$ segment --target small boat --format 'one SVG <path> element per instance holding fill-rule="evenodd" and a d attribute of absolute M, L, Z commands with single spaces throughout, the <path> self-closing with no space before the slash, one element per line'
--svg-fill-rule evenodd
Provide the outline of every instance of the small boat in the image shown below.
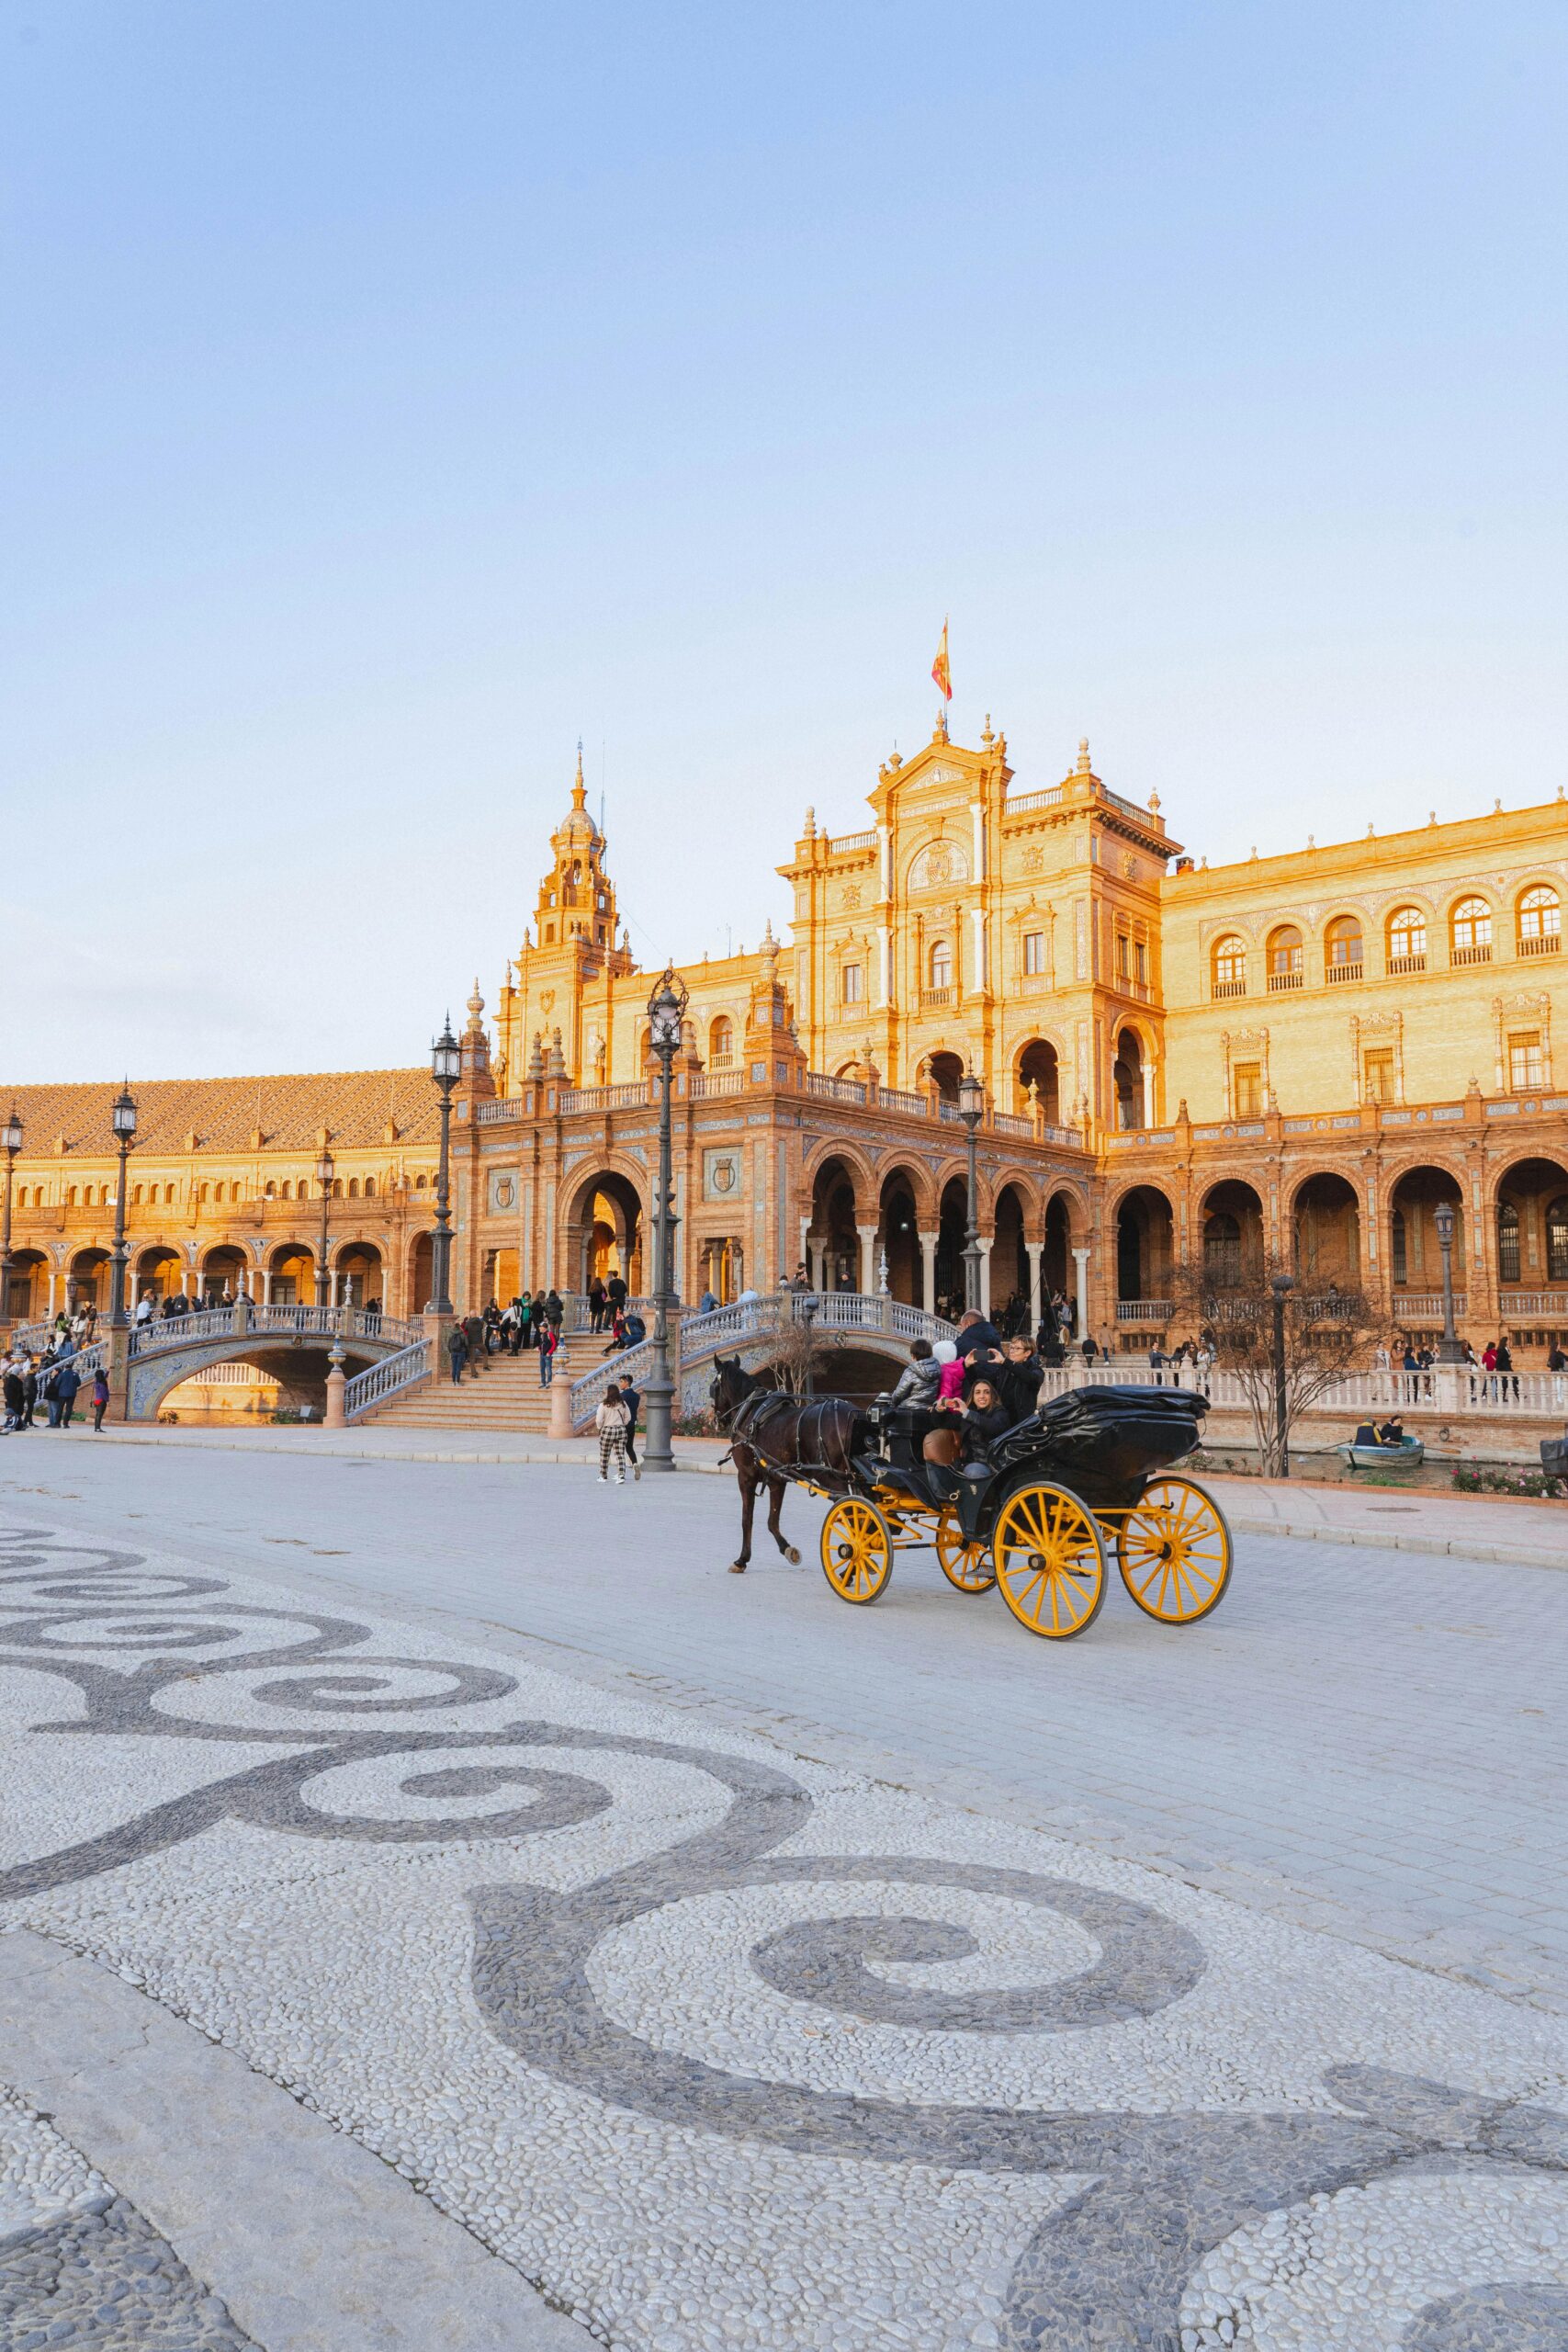
<path fill-rule="evenodd" d="M 1424 1443 L 1417 1438 L 1406 1436 L 1395 1443 L 1360 1444 L 1351 1442 L 1343 1443 L 1337 1449 L 1352 1469 L 1413 1468 L 1420 1465 L 1424 1459 Z"/>

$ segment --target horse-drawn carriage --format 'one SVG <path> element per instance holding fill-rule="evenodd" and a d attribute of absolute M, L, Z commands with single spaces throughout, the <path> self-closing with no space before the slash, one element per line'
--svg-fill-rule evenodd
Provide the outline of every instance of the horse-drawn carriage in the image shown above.
<path fill-rule="evenodd" d="M 1202 1487 L 1170 1468 L 1196 1449 L 1207 1400 L 1191 1391 L 1094 1385 L 1055 1398 L 991 1442 L 983 1458 L 956 1467 L 925 1459 L 921 1441 L 933 1417 L 880 1400 L 865 1412 L 837 1397 L 805 1406 L 754 1384 L 736 1362 L 719 1367 L 713 1392 L 721 1420 L 729 1430 L 745 1500 L 745 1565 L 756 1484 L 771 1487 L 771 1532 L 788 1553 L 777 1519 L 784 1485 L 799 1484 L 830 1502 L 820 1537 L 820 1563 L 835 1594 L 856 1606 L 874 1601 L 887 1587 L 897 1551 L 931 1547 L 953 1589 L 972 1597 L 997 1588 L 1013 1616 L 1032 1634 L 1061 1640 L 1088 1630 L 1104 1601 L 1109 1552 L 1134 1604 L 1163 1624 L 1189 1624 L 1211 1613 L 1225 1593 L 1232 1563 L 1232 1536 L 1219 1504 Z"/>

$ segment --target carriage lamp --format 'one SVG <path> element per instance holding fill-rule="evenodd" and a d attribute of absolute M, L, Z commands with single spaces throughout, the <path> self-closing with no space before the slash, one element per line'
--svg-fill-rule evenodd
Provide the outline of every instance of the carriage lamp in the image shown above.
<path fill-rule="evenodd" d="M 330 1147 L 323 1142 L 314 1171 L 321 1194 L 321 1215 L 320 1242 L 315 1276 L 316 1305 L 323 1306 L 329 1302 L 330 1285 L 327 1267 L 329 1204 L 335 1164 Z"/>
<path fill-rule="evenodd" d="M 111 1107 L 111 1127 L 118 1147 L 118 1177 L 117 1191 L 114 1248 L 111 1261 L 111 1294 L 109 1329 L 123 1331 L 128 1322 L 126 1305 L 126 1276 L 129 1253 L 126 1239 L 127 1161 L 137 1126 L 137 1104 L 130 1092 L 128 1078 Z"/>
<path fill-rule="evenodd" d="M 958 1088 L 958 1105 L 961 1118 L 973 1128 L 983 1117 L 985 1103 L 985 1091 L 982 1082 L 972 1070 L 966 1070 L 960 1080 Z"/>
<path fill-rule="evenodd" d="M 1441 1255 L 1444 1320 L 1443 1333 L 1437 1351 L 1437 1363 L 1443 1364 L 1456 1364 L 1463 1362 L 1463 1352 L 1456 1332 L 1452 1260 L 1452 1250 L 1457 1219 L 1454 1205 L 1447 1200 L 1440 1200 L 1434 1209 L 1434 1220 Z"/>
<path fill-rule="evenodd" d="M 675 1467 L 670 1441 L 674 1385 L 670 1369 L 668 1310 L 678 1299 L 674 1281 L 671 1118 L 671 1070 L 673 1058 L 682 1045 L 688 991 L 673 967 L 667 966 L 649 999 L 649 1046 L 660 1064 L 659 1176 L 654 1205 L 655 1276 L 651 1368 L 644 1385 L 647 1430 L 643 1466 L 652 1472 L 672 1472 Z"/>
<path fill-rule="evenodd" d="M 446 1018 L 441 1037 L 432 1043 L 432 1073 L 437 1085 L 446 1089 L 455 1085 L 461 1074 L 461 1047 L 451 1032 L 449 1013 Z"/>
<path fill-rule="evenodd" d="M 14 1162 L 23 1142 L 23 1125 L 14 1103 L 9 1117 L 0 1128 L 0 1147 L 6 1152 L 6 1167 L 3 1230 L 0 1234 L 0 1326 L 10 1321 L 13 1265 L 11 1247 Z"/>
<path fill-rule="evenodd" d="M 448 1012 L 441 1036 L 433 1042 L 431 1052 L 432 1076 L 440 1091 L 440 1142 L 436 1192 L 435 1224 L 432 1245 L 432 1295 L 426 1311 L 449 1317 L 454 1310 L 450 1292 L 451 1228 L 449 1176 L 451 1094 L 461 1074 L 461 1047 L 452 1033 Z"/>

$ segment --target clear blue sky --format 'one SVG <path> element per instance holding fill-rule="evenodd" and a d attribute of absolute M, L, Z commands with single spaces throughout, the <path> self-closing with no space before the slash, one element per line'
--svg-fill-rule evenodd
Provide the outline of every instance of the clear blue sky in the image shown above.
<path fill-rule="evenodd" d="M 1568 776 L 1563 504 L 1568 12 L 1560 5 L 1203 5 L 531 6 L 523 0 L 0 0 L 0 905 L 11 976 L 0 1079 L 324 1068 L 413 1059 L 479 971 L 488 998 L 531 912 L 547 829 L 565 805 L 578 734 L 642 960 L 757 938 L 807 801 L 837 831 L 858 827 L 879 758 L 930 734 L 931 652 L 951 612 L 955 736 L 1005 724 L 1021 785 L 1055 780 L 1086 731 L 1112 789 L 1161 797 L 1171 831 L 1212 859 L 1551 797 Z"/>

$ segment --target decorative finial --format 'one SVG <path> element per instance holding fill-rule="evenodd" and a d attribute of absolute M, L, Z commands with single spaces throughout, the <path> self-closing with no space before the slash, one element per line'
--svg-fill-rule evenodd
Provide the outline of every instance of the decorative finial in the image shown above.
<path fill-rule="evenodd" d="M 467 1001 L 467 1007 L 470 1019 L 470 1025 L 476 1025 L 484 1008 L 484 1001 L 480 993 L 478 976 L 474 980 L 472 992 Z"/>
<path fill-rule="evenodd" d="M 1367 837 L 1371 839 L 1374 835 L 1374 824 L 1369 820 L 1367 831 Z"/>
<path fill-rule="evenodd" d="M 1250 860 L 1254 862 L 1258 860 L 1258 847 L 1255 843 L 1250 850 Z"/>
<path fill-rule="evenodd" d="M 585 788 L 582 765 L 582 741 L 579 737 L 577 747 L 576 773 L 571 794 L 573 810 L 582 810 L 585 806 Z"/>
<path fill-rule="evenodd" d="M 1309 832 L 1306 844 L 1308 851 L 1315 851 L 1315 840 L 1314 835 Z"/>
<path fill-rule="evenodd" d="M 1078 752 L 1077 762 L 1077 772 L 1081 775 L 1090 774 L 1090 763 L 1089 740 L 1087 736 L 1079 739 Z"/>
<path fill-rule="evenodd" d="M 991 715 L 987 712 L 985 718 L 981 739 L 984 745 L 988 749 L 993 745 L 994 738 L 991 722 Z"/>
<path fill-rule="evenodd" d="M 1502 813 L 1503 805 L 1500 797 L 1495 799 L 1495 813 Z"/>
<path fill-rule="evenodd" d="M 1162 806 L 1157 788 L 1151 791 L 1147 804 L 1151 813 L 1157 815 Z"/>
<path fill-rule="evenodd" d="M 808 804 L 807 808 L 803 831 L 805 839 L 814 839 L 816 834 L 816 825 L 814 806 Z"/>

